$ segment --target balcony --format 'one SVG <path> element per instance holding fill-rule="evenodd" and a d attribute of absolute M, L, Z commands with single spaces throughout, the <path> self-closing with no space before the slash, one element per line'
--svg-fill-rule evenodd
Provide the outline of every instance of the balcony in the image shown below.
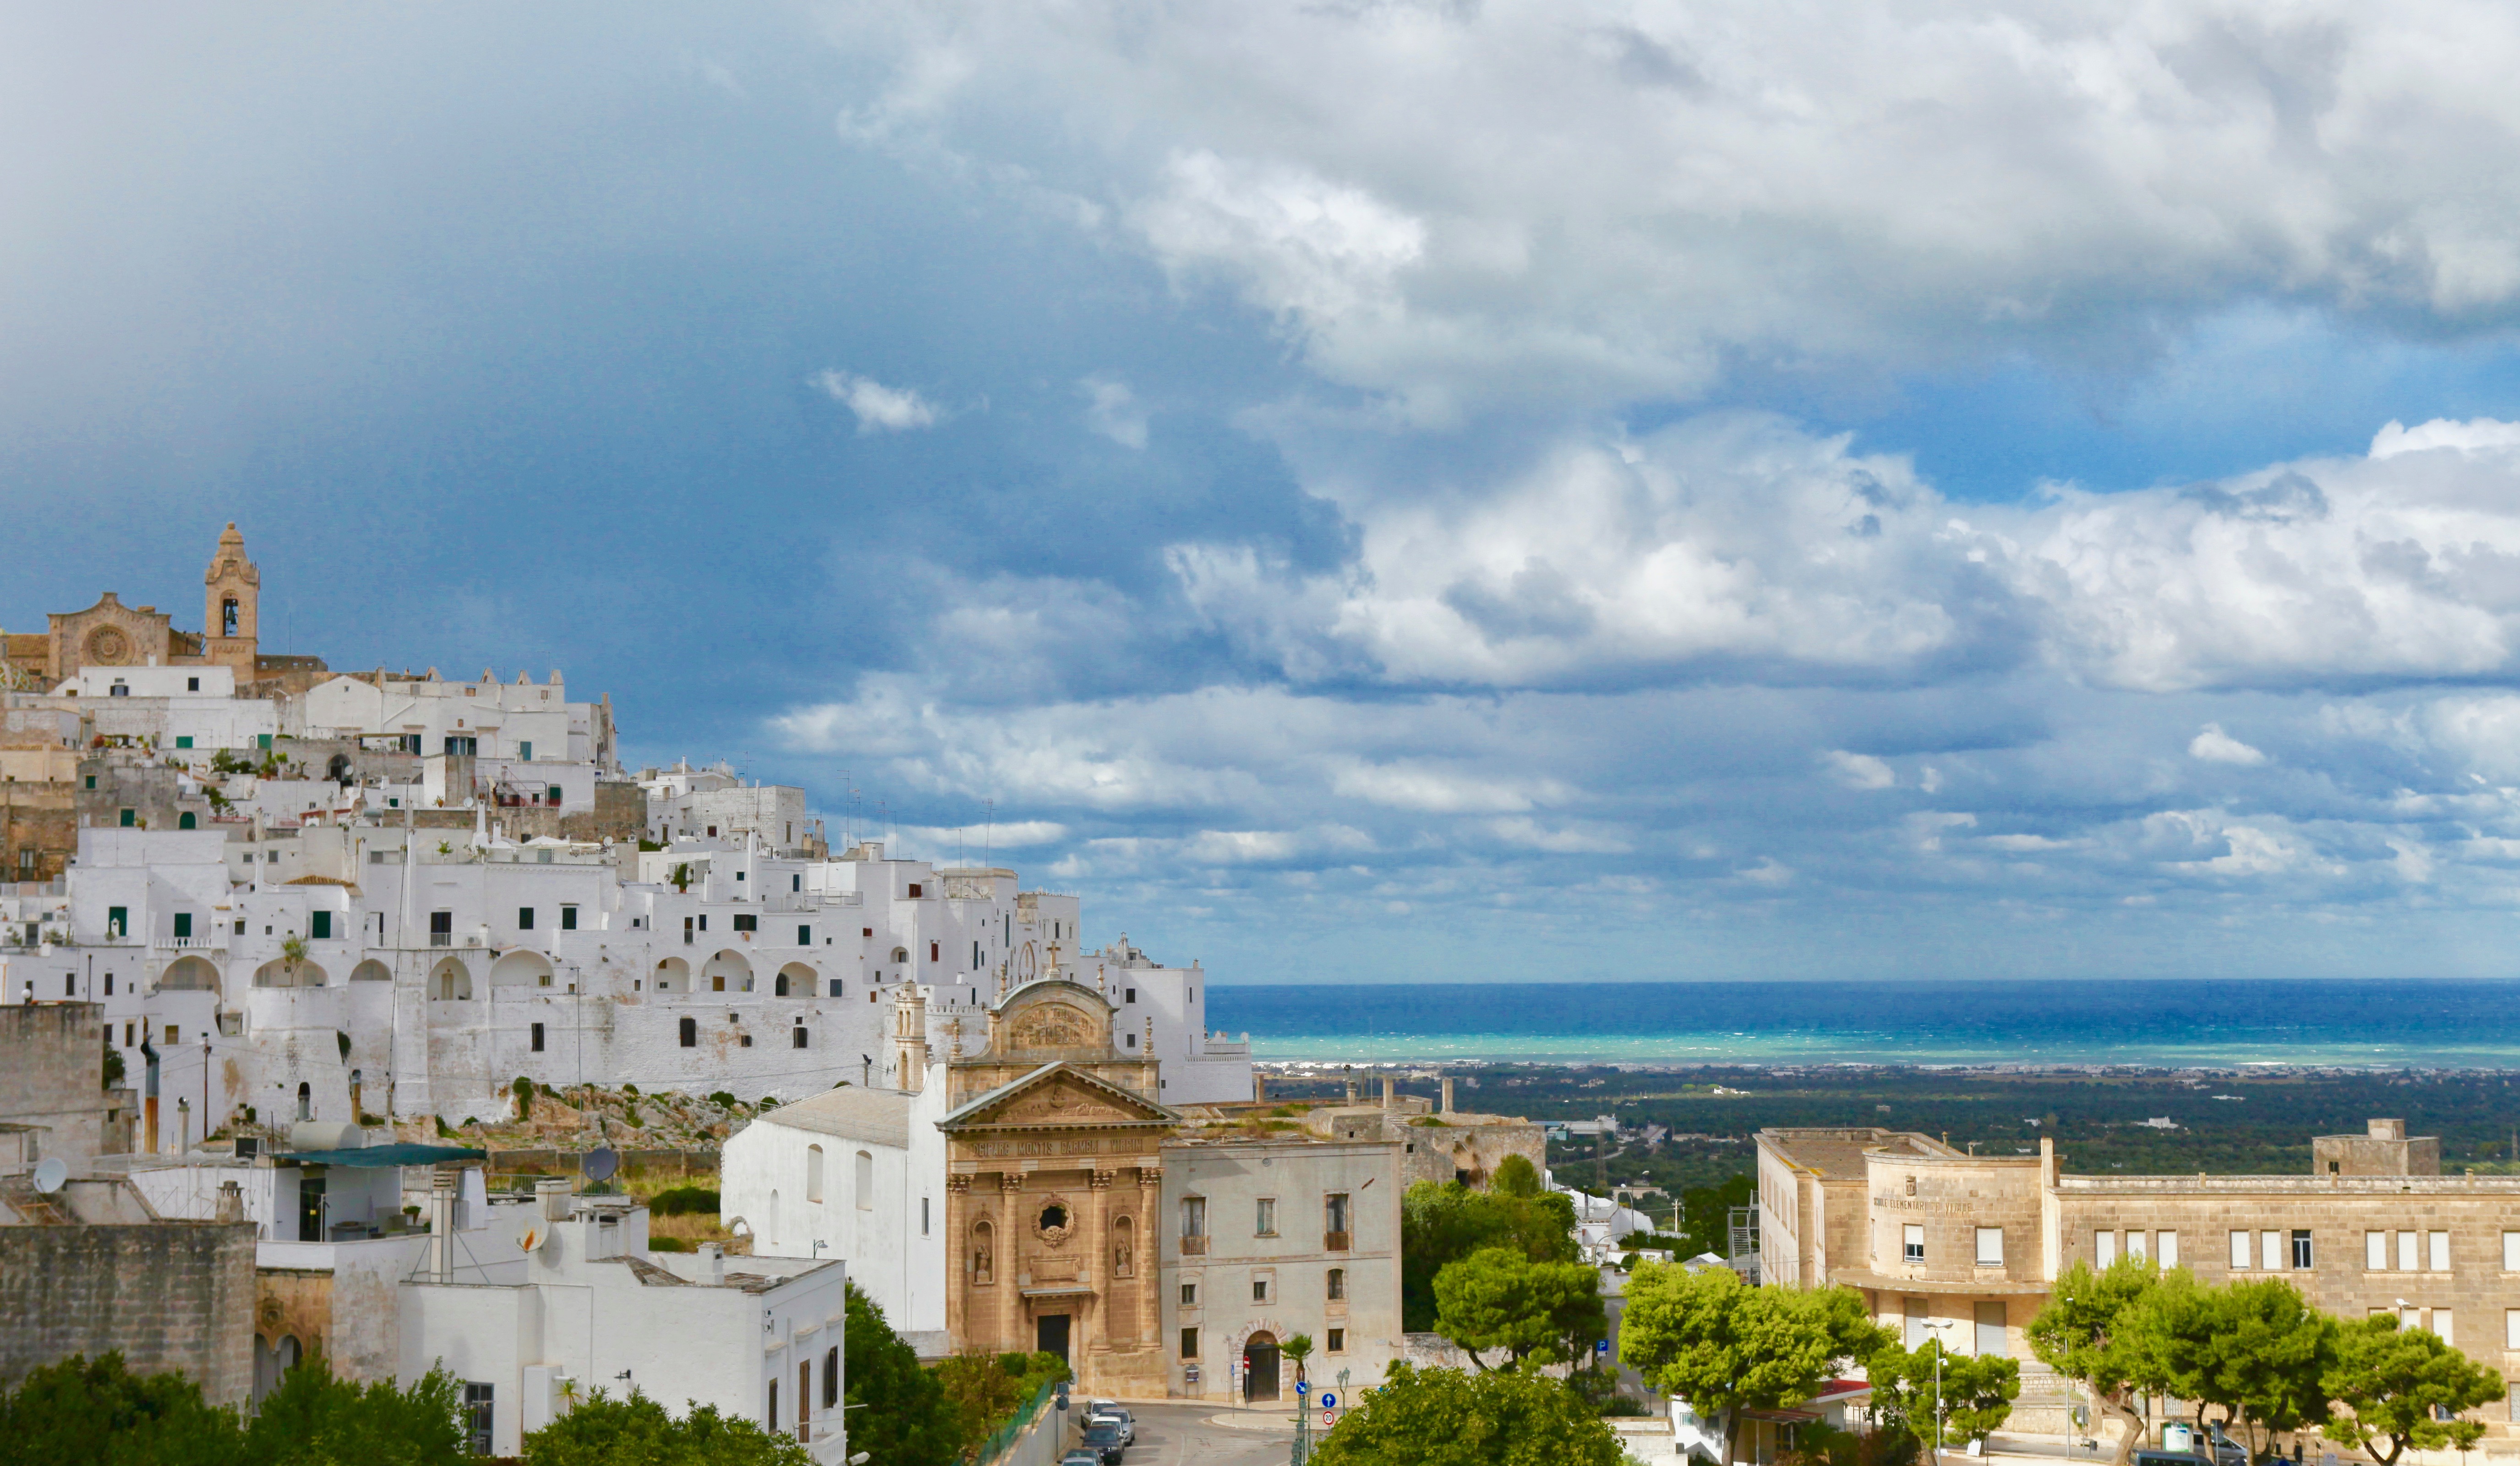
<path fill-rule="evenodd" d="M 428 936 L 428 945 L 432 948 L 447 948 L 453 945 L 451 932 L 437 931 L 431 931 Z"/>
<path fill-rule="evenodd" d="M 1207 1237 L 1203 1235 L 1184 1236 L 1179 1239 L 1182 1256 L 1204 1256 L 1207 1252 Z"/>
<path fill-rule="evenodd" d="M 1352 1236 L 1350 1232 L 1343 1230 L 1325 1231 L 1324 1250 L 1331 1252 L 1347 1252 L 1352 1250 Z"/>

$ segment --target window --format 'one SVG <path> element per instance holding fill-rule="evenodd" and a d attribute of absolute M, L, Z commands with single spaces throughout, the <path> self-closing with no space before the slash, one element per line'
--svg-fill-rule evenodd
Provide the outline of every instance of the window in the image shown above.
<path fill-rule="evenodd" d="M 1269 1302 L 1269 1294 L 1270 1284 L 1267 1279 L 1255 1279 L 1252 1284 L 1252 1302 L 1264 1304 Z"/>
<path fill-rule="evenodd" d="M 757 933 L 757 915 L 753 913 L 738 913 L 733 916 L 734 930 L 740 933 Z"/>
<path fill-rule="evenodd" d="M 1921 1264 L 1925 1259 L 1925 1227 L 1921 1224 L 1911 1223 L 1903 1225 L 1903 1262 Z"/>
<path fill-rule="evenodd" d="M 2397 1234 L 2397 1270 L 2418 1270 L 2418 1234 L 2412 1231 L 2402 1231 Z"/>
<path fill-rule="evenodd" d="M 1195 1327 L 1186 1327 L 1181 1330 L 1180 1347 L 1180 1355 L 1184 1360 L 1196 1359 L 1199 1355 L 1199 1330 Z"/>
<path fill-rule="evenodd" d="M 490 1383 L 467 1383 L 464 1388 L 464 1423 L 470 1454 L 488 1457 L 493 1451 L 493 1387 Z"/>
<path fill-rule="evenodd" d="M 2103 1268 L 2113 1265 L 2118 1259 L 2118 1235 L 2114 1230 L 2094 1232 L 2094 1259 L 2095 1266 Z"/>
<path fill-rule="evenodd" d="M 170 1046 L 181 1043 L 181 1030 L 179 1025 L 169 1024 L 164 1027 L 164 1043 Z"/>
<path fill-rule="evenodd" d="M 1180 1203 L 1181 1236 L 1186 1239 L 1204 1239 L 1207 1233 L 1204 1197 L 1184 1197 Z"/>
<path fill-rule="evenodd" d="M 1327 1339 L 1326 1352 L 1329 1354 L 1343 1354 L 1345 1350 L 1344 1329 L 1333 1327 L 1326 1330 Z"/>
<path fill-rule="evenodd" d="M 1181 1285 L 1181 1306 L 1187 1308 L 1196 1306 L 1197 1301 L 1196 1294 L 1198 1286 L 1194 1283 L 1185 1283 Z M 2514 1310 L 2513 1314 L 2515 1320 L 2520 1320 L 2520 1310 Z M 2515 1322 L 2514 1329 L 2520 1329 L 2520 1322 Z"/>
<path fill-rule="evenodd" d="M 928 959 L 932 964 L 940 959 L 940 943 L 936 941 L 930 941 L 930 955 Z"/>
<path fill-rule="evenodd" d="M 1255 1204 L 1255 1235 L 1264 1237 L 1277 1235 L 1276 1202 L 1275 1198 L 1258 1198 Z"/>
<path fill-rule="evenodd" d="M 1133 988 L 1125 989 L 1125 1003 L 1134 1004 L 1137 1000 L 1136 990 Z"/>
<path fill-rule="evenodd" d="M 855 1153 L 854 1175 L 855 1188 L 854 1200 L 856 1208 L 861 1211 L 872 1211 L 874 1207 L 875 1177 L 873 1156 L 869 1151 L 861 1150 Z"/>
<path fill-rule="evenodd" d="M 528 741 L 520 741 L 518 755 L 519 759 L 523 761 L 529 761 L 533 760 L 532 743 Z"/>
<path fill-rule="evenodd" d="M 1130 1048 L 1135 1048 L 1138 1044 L 1138 1036 L 1133 1033 L 1125 1036 L 1125 1042 L 1124 1046 Z"/>
<path fill-rule="evenodd" d="M 791 893 L 801 892 L 801 873 L 791 873 Z"/>
<path fill-rule="evenodd" d="M 2002 1228 L 1997 1227 L 1976 1227 L 1975 1232 L 1975 1261 L 1978 1266 L 2002 1266 L 2003 1262 Z"/>
<path fill-rule="evenodd" d="M 2437 1272 L 2446 1272 L 2452 1270 L 2449 1231 L 2436 1230 L 2427 1233 L 2427 1256 L 2428 1269 Z"/>
<path fill-rule="evenodd" d="M 2506 1350 L 2520 1351 L 2520 1309 L 2508 1309 L 2506 1312 Z"/>
<path fill-rule="evenodd" d="M 843 981 L 835 978 L 829 981 L 829 997 L 836 999 L 843 996 Z"/>
<path fill-rule="evenodd" d="M 2389 1264 L 2389 1233 L 2384 1231 L 2365 1231 L 2365 1270 L 2386 1270 Z M 2506 1233 L 2506 1239 L 2513 1235 Z"/>
<path fill-rule="evenodd" d="M 697 1046 L 696 1019 L 689 1017 L 684 1017 L 679 1020 L 679 1043 L 681 1047 L 692 1048 Z"/>
<path fill-rule="evenodd" d="M 834 1346 L 828 1351 L 823 1368 L 823 1407 L 827 1410 L 836 1408 L 839 1403 L 839 1390 L 841 1379 L 841 1370 L 838 1346 Z"/>
<path fill-rule="evenodd" d="M 128 918 L 127 907 L 109 907 L 108 923 L 108 940 L 116 940 L 121 938 L 127 930 Z"/>
<path fill-rule="evenodd" d="M 309 912 L 309 938 L 328 941 L 333 935 L 332 920 L 334 912 L 324 910 L 317 910 Z"/>
<path fill-rule="evenodd" d="M 579 908 L 573 905 L 562 905 L 560 910 L 560 926 L 562 930 L 570 931 L 578 929 Z"/>
<path fill-rule="evenodd" d="M 2507 1271 L 2520 1271 L 2520 1231 L 2504 1231 L 2502 1235 L 2502 1248 L 2503 1269 Z"/>
<path fill-rule="evenodd" d="M 194 747 L 193 737 L 189 735 L 178 735 L 175 740 L 175 747 L 179 749 L 190 749 Z"/>
<path fill-rule="evenodd" d="M 188 939 L 193 935 L 192 924 L 192 914 L 188 912 L 178 912 L 173 915 L 173 937 L 179 941 Z"/>
<path fill-rule="evenodd" d="M 2251 1242 L 2248 1231 L 2234 1230 L 2228 1233 L 2229 1251 L 2229 1266 L 2234 1270 L 2246 1270 L 2251 1265 Z M 2375 1252 L 2375 1266 L 2384 1266 L 2385 1242 L 2374 1245 L 2382 1250 Z M 2385 1238 L 2385 1233 L 2372 1233 L 2374 1237 Z"/>
<path fill-rule="evenodd" d="M 429 946 L 434 947 L 447 947 L 451 945 L 451 911 L 435 911 L 429 914 Z"/>
<path fill-rule="evenodd" d="M 2143 1230 L 2131 1230 L 2126 1233 L 2126 1255 L 2131 1259 L 2143 1259 L 2148 1256 L 2147 1235 Z"/>
<path fill-rule="evenodd" d="M 808 947 L 812 945 L 812 929 L 810 924 L 799 924 L 796 929 L 796 945 L 803 947 Z"/>
<path fill-rule="evenodd" d="M 136 827 L 136 810 L 129 808 L 120 809 L 118 823 L 120 827 Z"/>
<path fill-rule="evenodd" d="M 187 690 L 197 692 L 201 690 L 201 681 L 199 677 L 187 677 Z M 190 739 L 182 739 L 179 746 L 190 746 Z"/>
<path fill-rule="evenodd" d="M 774 1433 L 780 1431 L 779 1395 L 779 1381 L 773 1380 L 768 1385 L 766 1419 L 766 1427 Z"/>
<path fill-rule="evenodd" d="M 2308 1229 L 2295 1229 L 2290 1234 L 2290 1266 L 2296 1269 L 2311 1269 L 2314 1266 L 2312 1239 L 2313 1233 Z"/>
<path fill-rule="evenodd" d="M 908 888 L 908 898 L 913 899 L 921 899 L 922 895 L 922 885 L 919 883 L 909 883 Z"/>
<path fill-rule="evenodd" d="M 806 1155 L 806 1200 L 810 1203 L 819 1204 L 823 1202 L 824 1175 L 824 1151 L 819 1145 L 809 1145 Z"/>
<path fill-rule="evenodd" d="M 1928 1299 L 1919 1297 L 1907 1297 L 1903 1301 L 1904 1329 L 1906 1348 L 1912 1352 L 1920 1348 L 1934 1333 L 1925 1326 L 1931 1321 Z"/>
<path fill-rule="evenodd" d="M 97 776 L 92 774 L 84 777 L 84 788 L 93 791 L 96 787 Z"/>
<path fill-rule="evenodd" d="M 2156 1262 L 2165 1269 L 2178 1266 L 2180 1263 L 2179 1234 L 2175 1231 L 2164 1231 L 2156 1234 Z"/>
<path fill-rule="evenodd" d="M 931 1198 L 922 1196 L 921 1200 L 921 1232 L 922 1236 L 930 1235 L 930 1216 Z"/>
<path fill-rule="evenodd" d="M 791 1029 L 791 1048 L 802 1049 L 809 1047 L 809 1035 L 807 1029 L 800 1025 Z"/>
<path fill-rule="evenodd" d="M 2283 1232 L 2267 1230 L 2260 1233 L 2260 1266 L 2268 1270 L 2276 1270 L 2284 1266 Z"/>
<path fill-rule="evenodd" d="M 1326 1278 L 1326 1298 L 1330 1301 L 1343 1301 L 1346 1297 L 1344 1268 L 1334 1267 L 1328 1270 Z"/>
<path fill-rule="evenodd" d="M 2436 1309 L 2431 1311 L 2430 1327 L 2446 1346 L 2453 1343 L 2453 1311 L 2450 1309 Z"/>
<path fill-rule="evenodd" d="M 538 1053 L 545 1051 L 545 1025 L 540 1022 L 530 1024 L 530 1051 Z"/>

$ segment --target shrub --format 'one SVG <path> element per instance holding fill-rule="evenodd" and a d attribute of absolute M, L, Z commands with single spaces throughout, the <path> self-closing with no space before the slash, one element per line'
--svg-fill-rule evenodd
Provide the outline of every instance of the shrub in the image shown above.
<path fill-rule="evenodd" d="M 733 1109 L 742 1107 L 742 1101 L 729 1091 L 721 1090 L 712 1092 L 706 1096 L 710 1102 L 726 1109 Z"/>
<path fill-rule="evenodd" d="M 716 1214 L 721 1210 L 720 1195 L 718 1189 L 692 1185 L 685 1185 L 660 1191 L 651 1198 L 650 1209 L 652 1214 L 663 1216 Z"/>
<path fill-rule="evenodd" d="M 663 1252 L 690 1253 L 696 1250 L 693 1243 L 684 1239 L 668 1236 L 651 1236 L 648 1243 L 650 1252 Z"/>

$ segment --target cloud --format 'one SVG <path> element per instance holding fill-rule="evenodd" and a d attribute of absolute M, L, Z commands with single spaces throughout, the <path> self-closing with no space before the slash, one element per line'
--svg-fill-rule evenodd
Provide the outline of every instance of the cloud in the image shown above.
<path fill-rule="evenodd" d="M 2266 756 L 2262 751 L 2228 735 L 2219 724 L 2208 723 L 2187 745 L 2190 756 L 2199 760 L 2242 766 L 2253 766 L 2265 762 Z"/>
<path fill-rule="evenodd" d="M 1870 790 L 1891 788 L 1897 783 L 1897 776 L 1888 764 L 1875 757 L 1839 750 L 1825 750 L 1822 756 L 1822 762 L 1840 782 L 1851 788 Z"/>
<path fill-rule="evenodd" d="M 1125 382 L 1105 376 L 1090 376 L 1078 383 L 1088 398 L 1085 422 L 1092 430 L 1125 447 L 1142 451 L 1148 445 L 1148 413 Z"/>
<path fill-rule="evenodd" d="M 2449 6 L 2231 12 L 2223 7 L 1855 6 L 1827 28 L 1745 0 L 1700 7 L 1619 3 L 1254 7 L 1205 0 L 1149 13 L 1109 0 L 1041 14 L 998 5 L 900 2 L 850 6 L 832 25 L 836 46 L 881 68 L 885 140 L 916 130 L 961 159 L 1108 187 L 1141 246 L 1179 279 L 1217 279 L 1280 323 L 1325 378 L 1390 395 L 1421 422 L 1486 403 L 1688 395 L 1718 379 L 1725 356 L 1931 367 L 2027 350 L 2060 360 L 2117 362 L 2158 350 L 2163 324 L 2252 294 L 2466 332 L 2500 329 L 2520 302 L 2520 253 L 2506 206 L 2472 184 L 2520 164 L 2520 125 L 2503 84 L 2520 56 L 2520 19 Z"/>
<path fill-rule="evenodd" d="M 938 420 L 937 409 L 913 389 L 889 387 L 872 378 L 827 369 L 814 378 L 817 385 L 855 415 L 860 434 L 926 429 Z"/>

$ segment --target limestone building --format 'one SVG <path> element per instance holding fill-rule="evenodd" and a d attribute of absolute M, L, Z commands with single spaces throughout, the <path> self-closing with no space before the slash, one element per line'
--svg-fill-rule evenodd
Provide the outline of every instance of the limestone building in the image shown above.
<path fill-rule="evenodd" d="M 190 632 L 173 628 L 171 614 L 151 605 L 125 606 L 111 590 L 85 610 L 52 613 L 42 634 L 0 635 L 14 682 L 53 687 L 88 668 L 218 667 L 230 670 L 238 686 L 304 684 L 326 669 L 318 657 L 263 654 L 258 634 L 259 570 L 245 553 L 243 536 L 232 521 L 223 530 L 204 575 L 203 631 Z"/>
<path fill-rule="evenodd" d="M 2131 1255 L 2187 1268 L 2208 1284 L 2272 1277 L 2290 1279 L 2314 1306 L 2344 1318 L 2397 1311 L 2408 1326 L 2427 1328 L 2508 1380 L 2520 1380 L 2520 1176 L 2440 1176 L 2438 1140 L 2406 1135 L 2403 1121 L 2376 1119 L 2362 1135 L 2315 1137 L 2309 1176 L 2078 1176 L 2063 1173 L 2050 1140 L 2034 1156 L 1972 1156 L 1926 1135 L 1874 1129 L 1772 1129 L 1758 1133 L 1762 1273 L 1774 1283 L 1839 1283 L 1862 1289 L 1877 1320 L 1901 1332 L 1909 1348 L 1939 1337 L 1951 1348 L 2022 1359 L 2024 1391 L 2015 1415 L 2017 1429 L 2061 1432 L 2071 1396 L 2030 1354 L 2024 1332 L 2065 1268 L 2078 1262 L 2100 1267 Z M 2520 1412 L 2497 1410 L 2501 1431 Z"/>

